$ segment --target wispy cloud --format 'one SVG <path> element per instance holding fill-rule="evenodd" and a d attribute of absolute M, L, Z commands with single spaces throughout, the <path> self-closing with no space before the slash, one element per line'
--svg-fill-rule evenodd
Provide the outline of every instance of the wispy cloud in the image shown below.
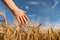
<path fill-rule="evenodd" d="M 44 2 L 40 2 L 40 4 L 44 5 L 42 6 L 46 6 L 48 5 Z"/>
<path fill-rule="evenodd" d="M 41 5 L 46 6 L 48 5 L 44 2 L 41 2 L 31 1 L 26 3 L 29 4 L 24 6 L 26 7 L 24 8 L 29 9 L 30 7 L 28 5 Z"/>
<path fill-rule="evenodd" d="M 42 2 L 31 1 L 26 4 L 35 5 L 40 5 L 41 4 L 45 6 L 48 5 L 46 3 Z"/>
<path fill-rule="evenodd" d="M 59 2 L 59 0 L 54 0 L 55 4 L 52 6 L 50 10 L 54 9 L 57 5 Z"/>
<path fill-rule="evenodd" d="M 37 15 L 34 14 L 32 14 L 27 16 L 31 17 L 35 17 Z"/>
<path fill-rule="evenodd" d="M 52 0 L 54 1 L 54 5 L 50 6 L 52 7 L 46 7 L 48 8 L 48 12 L 45 13 L 47 14 L 51 12 L 55 10 L 54 9 L 57 5 L 59 2 L 59 0 Z"/>
<path fill-rule="evenodd" d="M 26 5 L 25 8 L 28 9 L 29 9 L 29 6 Z"/>
<path fill-rule="evenodd" d="M 34 5 L 38 5 L 40 3 L 33 1 L 31 1 L 30 4 Z"/>

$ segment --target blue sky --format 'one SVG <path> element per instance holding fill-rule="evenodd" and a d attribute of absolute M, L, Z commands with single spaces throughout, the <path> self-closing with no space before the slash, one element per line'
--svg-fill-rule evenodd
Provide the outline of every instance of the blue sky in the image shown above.
<path fill-rule="evenodd" d="M 30 21 L 34 20 L 33 21 L 37 22 L 37 19 L 39 23 L 42 22 L 44 23 L 44 20 L 48 20 L 44 18 L 49 18 L 50 23 L 53 25 L 60 25 L 60 0 L 13 0 L 18 7 L 25 11 L 26 11 L 26 13 L 30 20 Z M 12 13 L 1 1 L 1 0 L 0 1 L 0 7 L 4 9 L 5 10 L 6 16 L 8 22 L 12 22 L 14 17 L 12 14 Z"/>

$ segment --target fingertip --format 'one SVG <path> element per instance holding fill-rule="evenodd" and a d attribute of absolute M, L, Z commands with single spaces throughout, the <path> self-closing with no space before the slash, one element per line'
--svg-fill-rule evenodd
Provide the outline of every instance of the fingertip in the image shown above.
<path fill-rule="evenodd" d="M 21 26 L 21 21 L 22 20 L 18 19 L 18 22 Z"/>
<path fill-rule="evenodd" d="M 20 17 L 21 19 L 21 24 L 24 24 L 24 21 L 22 16 Z"/>
<path fill-rule="evenodd" d="M 27 21 L 29 20 L 29 19 L 25 14 L 24 16 Z"/>

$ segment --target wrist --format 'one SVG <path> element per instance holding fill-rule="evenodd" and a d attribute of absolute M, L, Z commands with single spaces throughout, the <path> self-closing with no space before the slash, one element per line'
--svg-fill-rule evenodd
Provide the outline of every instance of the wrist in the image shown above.
<path fill-rule="evenodd" d="M 12 7 L 12 11 L 17 11 L 18 9 L 18 7 L 16 5 L 13 9 Z"/>

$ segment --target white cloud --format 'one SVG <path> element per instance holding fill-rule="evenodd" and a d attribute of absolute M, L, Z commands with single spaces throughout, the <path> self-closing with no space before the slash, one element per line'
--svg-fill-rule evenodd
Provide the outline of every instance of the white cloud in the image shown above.
<path fill-rule="evenodd" d="M 31 17 L 35 17 L 37 15 L 34 14 L 32 14 L 27 16 Z"/>
<path fill-rule="evenodd" d="M 26 7 L 24 8 L 29 9 L 29 6 L 27 5 L 40 5 L 40 4 L 44 6 L 47 6 L 47 4 L 43 2 L 39 2 L 31 1 L 26 3 L 29 4 L 24 6 Z"/>
<path fill-rule="evenodd" d="M 50 10 L 54 9 L 57 5 L 59 2 L 59 0 L 54 0 L 55 4 L 52 6 Z"/>
<path fill-rule="evenodd" d="M 47 4 L 43 2 L 41 2 L 39 3 L 45 6 L 47 6 Z"/>
<path fill-rule="evenodd" d="M 54 1 L 54 5 L 51 6 L 51 8 L 47 7 L 48 8 L 48 12 L 46 14 L 50 13 L 53 9 L 54 11 L 54 9 L 57 5 L 59 2 L 59 0 L 52 0 Z"/>
<path fill-rule="evenodd" d="M 30 4 L 34 5 L 38 5 L 40 3 L 33 1 L 31 1 Z"/>
<path fill-rule="evenodd" d="M 43 2 L 38 2 L 32 1 L 29 3 L 28 4 L 34 5 L 38 5 L 43 4 L 41 5 L 47 6 L 47 4 Z"/>
<path fill-rule="evenodd" d="M 29 9 L 29 7 L 27 6 L 24 7 L 27 9 Z"/>

